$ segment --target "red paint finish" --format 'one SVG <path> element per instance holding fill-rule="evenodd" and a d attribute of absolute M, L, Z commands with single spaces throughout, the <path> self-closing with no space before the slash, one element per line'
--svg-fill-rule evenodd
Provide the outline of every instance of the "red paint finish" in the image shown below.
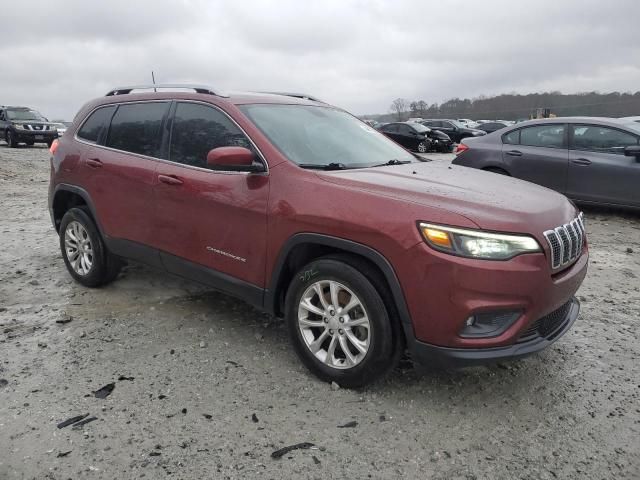
<path fill-rule="evenodd" d="M 330 172 L 303 170 L 284 157 L 236 106 L 251 103 L 279 103 L 319 105 L 311 101 L 275 96 L 236 96 L 226 99 L 210 95 L 181 93 L 126 95 L 126 101 L 185 99 L 213 104 L 222 109 L 242 127 L 266 159 L 268 171 L 260 173 L 218 172 L 81 144 L 73 139 L 78 121 L 62 139 L 52 160 L 52 188 L 59 183 L 78 185 L 87 190 L 94 203 L 99 220 L 106 236 L 142 243 L 263 288 L 273 288 L 269 281 L 285 242 L 297 233 L 317 233 L 357 242 L 377 251 L 391 264 L 404 293 L 416 338 L 431 344 L 455 347 L 491 347 L 511 344 L 528 324 L 570 300 L 586 275 L 588 256 L 587 246 L 575 264 L 553 276 L 549 264 L 549 249 L 542 232 L 573 220 L 578 212 L 564 196 L 536 185 L 477 170 L 426 163 Z M 519 256 L 507 261 L 472 260 L 436 252 L 425 243 L 416 225 L 420 221 L 461 227 L 533 235 L 545 251 Z M 499 337 L 488 339 L 464 339 L 457 335 L 464 321 L 473 313 L 499 309 L 522 310 L 522 317 Z M 108 96 L 84 107 L 77 118 L 82 119 L 95 106 L 123 100 Z"/>

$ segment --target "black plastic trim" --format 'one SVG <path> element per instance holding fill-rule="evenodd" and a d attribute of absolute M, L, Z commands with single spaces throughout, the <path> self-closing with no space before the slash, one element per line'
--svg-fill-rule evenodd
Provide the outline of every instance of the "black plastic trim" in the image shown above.
<path fill-rule="evenodd" d="M 536 353 L 548 347 L 567 332 L 572 326 L 578 317 L 580 309 L 579 301 L 574 297 L 571 301 L 571 305 L 561 327 L 546 338 L 538 337 L 529 341 L 502 347 L 496 347 L 480 349 L 451 348 L 438 346 L 416 341 L 412 353 L 412 359 L 424 367 L 448 368 L 456 368 L 474 366 L 506 360 L 512 360 L 525 357 Z"/>
<path fill-rule="evenodd" d="M 160 260 L 168 272 L 206 285 L 231 295 L 259 308 L 263 306 L 264 289 L 250 283 L 216 270 L 194 263 L 182 258 L 160 251 Z"/>
<path fill-rule="evenodd" d="M 84 200 L 91 212 L 94 220 L 102 237 L 105 238 L 104 232 L 99 221 L 93 202 L 88 192 L 84 188 L 69 184 L 61 183 L 56 185 L 54 189 L 50 194 L 48 201 L 49 210 L 52 223 L 56 231 L 58 231 L 58 226 L 55 222 L 55 218 L 53 208 L 55 198 L 57 193 L 61 191 L 65 191 L 77 194 Z"/>

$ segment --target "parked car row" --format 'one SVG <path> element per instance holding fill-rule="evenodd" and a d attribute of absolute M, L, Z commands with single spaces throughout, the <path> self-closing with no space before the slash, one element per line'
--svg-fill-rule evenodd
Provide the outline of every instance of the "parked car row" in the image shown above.
<path fill-rule="evenodd" d="M 640 208 L 640 123 L 632 118 L 622 119 L 587 117 L 568 117 L 527 121 L 479 138 L 467 138 L 458 147 L 454 164 L 480 169 L 511 176 L 542 185 L 562 193 L 578 202 Z"/>
<path fill-rule="evenodd" d="M 64 124 L 51 122 L 45 117 L 37 111 L 27 107 L 4 106 L 0 106 L 0 139 L 5 140 L 8 145 L 13 148 L 17 147 L 20 142 L 30 146 L 36 143 L 44 143 L 51 147 L 52 142 L 66 131 L 66 127 Z"/>

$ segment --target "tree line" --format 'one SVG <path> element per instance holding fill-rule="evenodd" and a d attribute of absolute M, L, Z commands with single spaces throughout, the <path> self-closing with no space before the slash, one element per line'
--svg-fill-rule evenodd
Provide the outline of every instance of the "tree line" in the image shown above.
<path fill-rule="evenodd" d="M 535 115 L 536 109 L 548 109 L 557 116 L 592 116 L 619 117 L 640 115 L 640 91 L 633 93 L 627 92 L 623 93 L 617 92 L 606 93 L 588 92 L 569 94 L 555 91 L 551 92 L 524 94 L 506 94 L 490 97 L 482 96 L 471 99 L 453 98 L 440 104 L 436 103 L 429 104 L 423 100 L 409 100 L 402 98 L 394 99 L 387 114 L 366 117 L 382 121 L 402 121 L 412 117 L 433 118 L 455 118 L 516 120 L 530 118 Z"/>

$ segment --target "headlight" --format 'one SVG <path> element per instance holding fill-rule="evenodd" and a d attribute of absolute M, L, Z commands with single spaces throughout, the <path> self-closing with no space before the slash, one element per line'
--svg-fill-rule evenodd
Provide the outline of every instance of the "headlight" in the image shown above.
<path fill-rule="evenodd" d="M 455 255 L 472 258 L 495 260 L 506 260 L 525 253 L 542 252 L 541 247 L 532 236 L 495 233 L 423 223 L 419 223 L 419 228 L 426 242 L 434 249 Z"/>
<path fill-rule="evenodd" d="M 14 126 L 16 129 L 23 130 L 27 130 L 27 126 L 23 124 L 14 124 Z"/>

